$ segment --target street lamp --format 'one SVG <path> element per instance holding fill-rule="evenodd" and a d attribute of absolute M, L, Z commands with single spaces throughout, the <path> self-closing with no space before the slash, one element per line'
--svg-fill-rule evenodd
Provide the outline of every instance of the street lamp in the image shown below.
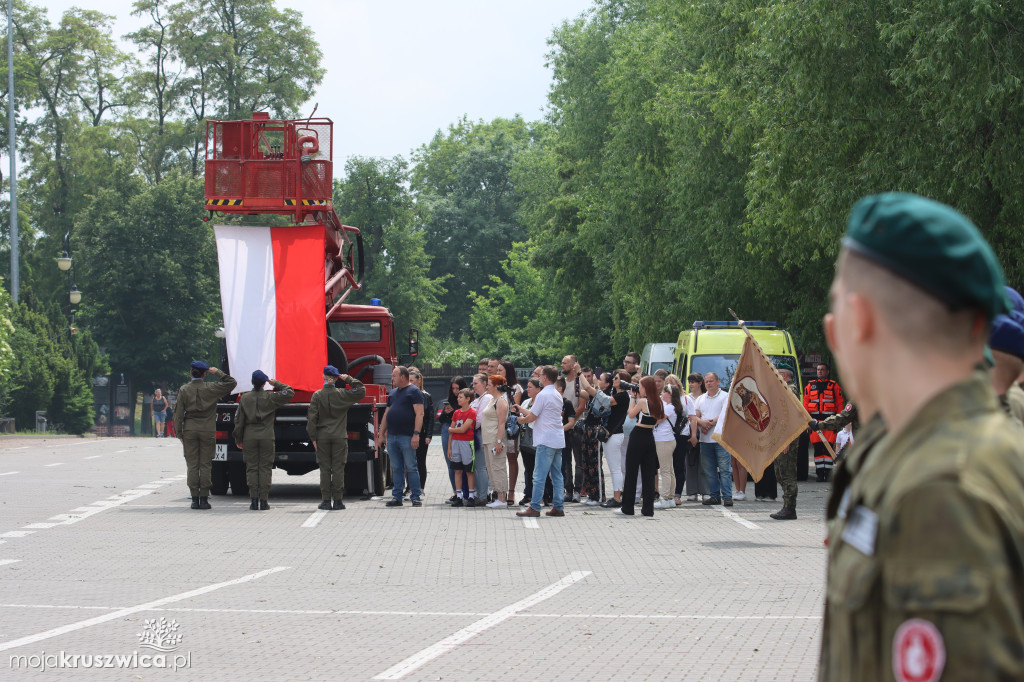
<path fill-rule="evenodd" d="M 76 285 L 72 285 L 72 287 L 69 293 L 69 300 L 71 304 L 76 305 L 80 302 L 82 298 L 82 294 Z"/>
<path fill-rule="evenodd" d="M 64 250 L 61 255 L 57 257 L 57 265 L 60 271 L 69 271 L 72 265 L 72 259 L 68 251 Z"/>

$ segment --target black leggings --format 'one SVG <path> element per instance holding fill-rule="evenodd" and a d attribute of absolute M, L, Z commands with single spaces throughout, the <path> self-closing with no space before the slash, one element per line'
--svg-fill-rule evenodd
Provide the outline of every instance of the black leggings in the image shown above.
<path fill-rule="evenodd" d="M 676 484 L 674 493 L 675 497 L 679 497 L 683 494 L 686 476 L 686 460 L 688 449 L 691 447 L 687 436 L 676 436 L 676 448 L 673 453 L 673 468 L 676 480 Z"/>

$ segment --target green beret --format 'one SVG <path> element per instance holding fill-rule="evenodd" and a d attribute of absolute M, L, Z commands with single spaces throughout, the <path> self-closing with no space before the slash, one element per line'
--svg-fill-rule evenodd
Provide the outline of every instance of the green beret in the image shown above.
<path fill-rule="evenodd" d="M 939 202 L 909 193 L 884 193 L 865 197 L 855 204 L 848 219 L 846 235 L 842 241 L 844 247 L 902 277 L 944 303 L 953 311 L 971 308 L 984 311 L 990 320 L 1010 310 L 1003 272 L 994 253 L 975 225 L 961 213 Z"/>
<path fill-rule="evenodd" d="M 789 364 L 785 362 L 781 361 L 776 364 L 777 370 L 786 370 L 790 372 L 795 378 L 796 372 L 794 368 Z"/>

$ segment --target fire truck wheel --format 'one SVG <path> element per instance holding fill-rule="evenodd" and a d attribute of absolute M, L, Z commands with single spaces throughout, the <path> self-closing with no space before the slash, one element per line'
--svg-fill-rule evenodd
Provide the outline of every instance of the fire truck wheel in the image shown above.
<path fill-rule="evenodd" d="M 233 495 L 238 496 L 249 497 L 249 492 L 246 481 L 245 462 L 237 461 L 239 462 L 228 462 L 228 475 Z"/>
<path fill-rule="evenodd" d="M 229 485 L 227 466 L 226 462 L 216 461 L 212 463 L 211 476 L 211 493 L 214 495 L 223 495 L 227 494 Z"/>

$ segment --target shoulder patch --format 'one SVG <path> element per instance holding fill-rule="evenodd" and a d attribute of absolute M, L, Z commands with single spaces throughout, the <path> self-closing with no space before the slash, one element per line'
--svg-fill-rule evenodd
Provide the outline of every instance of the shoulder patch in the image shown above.
<path fill-rule="evenodd" d="M 901 624 L 894 635 L 892 652 L 893 672 L 896 682 L 936 682 L 940 679 L 945 663 L 945 650 L 943 638 L 937 627 L 929 621 L 922 619 L 910 619 Z"/>

